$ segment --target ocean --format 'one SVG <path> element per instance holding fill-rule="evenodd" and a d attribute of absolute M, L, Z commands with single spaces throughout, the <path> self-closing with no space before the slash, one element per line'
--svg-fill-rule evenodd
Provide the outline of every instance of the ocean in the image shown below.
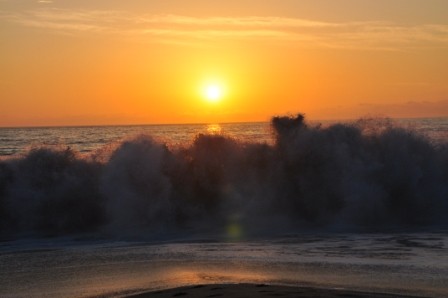
<path fill-rule="evenodd" d="M 252 123 L 27 128 L 0 128 L 0 297 L 122 297 L 134 293 L 194 284 L 247 283 L 288 285 L 434 297 L 448 297 L 448 122 L 448 118 L 422 119 L 364 119 L 356 121 L 307 122 L 300 115 L 296 117 L 276 117 L 269 123 Z"/>
<path fill-rule="evenodd" d="M 127 138 L 142 134 L 150 135 L 159 141 L 174 146 L 190 145 L 198 134 L 223 134 L 230 137 L 250 142 L 263 142 L 272 143 L 274 138 L 272 129 L 269 122 L 253 122 L 255 123 L 192 124 L 146 125 L 102 126 L 58 127 L 27 127 L 0 128 L 0 156 L 5 156 L 23 153 L 34 147 L 44 146 L 68 146 L 82 153 L 90 152 L 109 144 L 113 144 Z M 435 142 L 445 142 L 448 138 L 448 118 L 416 118 L 414 119 L 387 119 L 398 125 L 415 131 L 428 137 Z M 312 121 L 313 124 L 329 125 L 342 121 Z M 343 123 L 350 123 L 350 121 L 343 121 Z"/>
<path fill-rule="evenodd" d="M 272 136 L 269 123 L 265 122 L 260 122 L 256 123 L 235 123 L 213 124 L 182 124 L 160 125 L 141 125 L 107 126 L 63 127 L 42 127 L 20 128 L 0 128 L 0 156 L 5 156 L 23 153 L 34 147 L 45 146 L 50 147 L 67 146 L 81 153 L 87 153 L 99 149 L 104 146 L 115 144 L 128 138 L 143 134 L 148 135 L 160 142 L 165 143 L 171 146 L 182 146 L 191 144 L 197 135 L 202 134 L 223 134 L 231 137 L 253 142 L 272 142 Z"/>

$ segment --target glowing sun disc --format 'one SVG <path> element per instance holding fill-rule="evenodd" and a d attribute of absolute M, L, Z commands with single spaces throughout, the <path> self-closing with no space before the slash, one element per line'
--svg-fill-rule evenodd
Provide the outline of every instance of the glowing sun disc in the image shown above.
<path fill-rule="evenodd" d="M 223 94 L 222 88 L 220 86 L 216 85 L 207 85 L 204 91 L 205 98 L 210 102 L 218 102 L 221 98 Z"/>

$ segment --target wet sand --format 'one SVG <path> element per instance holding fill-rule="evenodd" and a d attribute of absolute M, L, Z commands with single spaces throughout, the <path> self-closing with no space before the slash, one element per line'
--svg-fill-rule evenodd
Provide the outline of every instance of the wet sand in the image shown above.
<path fill-rule="evenodd" d="M 343 290 L 331 289 L 323 289 L 300 287 L 279 286 L 259 284 L 213 284 L 211 285 L 200 285 L 170 289 L 160 291 L 150 292 L 129 296 L 127 297 L 137 298 L 160 297 L 160 298 L 175 297 L 193 297 L 197 298 L 214 297 L 249 298 L 256 297 L 280 297 L 289 298 L 296 297 L 300 298 L 303 297 L 312 298 L 316 297 L 325 298 L 386 298 L 393 298 L 416 297 L 416 296 L 401 295 L 374 293 L 367 293 Z"/>

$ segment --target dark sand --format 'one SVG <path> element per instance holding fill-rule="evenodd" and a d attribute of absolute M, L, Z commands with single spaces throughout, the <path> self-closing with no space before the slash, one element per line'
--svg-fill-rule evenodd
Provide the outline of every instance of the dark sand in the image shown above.
<path fill-rule="evenodd" d="M 316 297 L 327 298 L 356 298 L 354 297 L 364 298 L 368 297 L 373 298 L 393 298 L 416 297 L 414 296 L 408 296 L 388 294 L 355 292 L 353 291 L 330 289 L 322 289 L 299 287 L 278 286 L 261 284 L 257 285 L 253 284 L 214 284 L 212 285 L 202 285 L 183 287 L 128 296 L 135 298 L 158 297 L 162 298 L 171 297 L 222 297 L 241 298 L 245 297 L 249 298 L 256 297 L 282 297 L 286 298 L 299 297 L 307 297 L 312 298 Z"/>

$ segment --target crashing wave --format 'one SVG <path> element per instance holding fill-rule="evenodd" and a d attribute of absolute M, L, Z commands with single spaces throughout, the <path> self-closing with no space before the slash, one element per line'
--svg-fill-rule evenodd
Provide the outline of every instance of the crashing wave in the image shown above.
<path fill-rule="evenodd" d="M 274 117 L 271 122 L 275 139 L 275 144 L 248 143 L 218 134 L 210 135 L 199 134 L 190 146 L 182 148 L 170 148 L 146 135 L 142 135 L 126 140 L 115 146 L 107 146 L 86 157 L 69 148 L 35 148 L 22 156 L 0 160 L 0 233 L 6 235 L 38 234 L 43 235 L 64 235 L 71 233 L 105 231 L 118 234 L 131 232 L 135 234 L 162 231 L 217 230 L 236 224 L 247 233 L 260 233 L 282 229 L 333 228 L 383 230 L 393 227 L 418 228 L 428 226 L 448 227 L 448 147 L 443 144 L 433 144 L 427 138 L 412 131 L 395 126 L 390 121 L 362 120 L 352 123 L 338 123 L 325 127 L 309 125 L 302 114 L 292 117 Z"/>

